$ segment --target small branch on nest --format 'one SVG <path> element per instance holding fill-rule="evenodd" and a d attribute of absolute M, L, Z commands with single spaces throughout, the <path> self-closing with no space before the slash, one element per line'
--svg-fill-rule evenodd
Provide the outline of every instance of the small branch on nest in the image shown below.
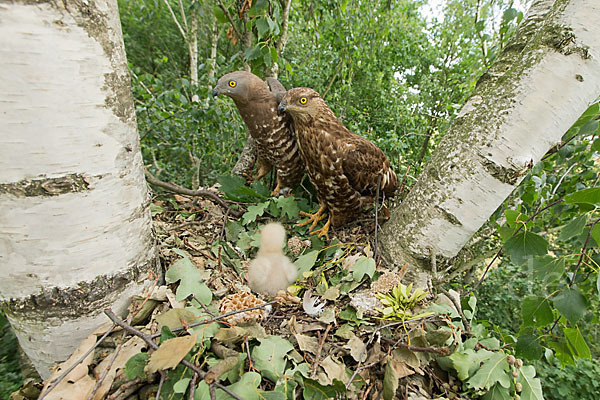
<path fill-rule="evenodd" d="M 422 347 L 414 346 L 399 342 L 383 337 L 382 336 L 382 341 L 400 347 L 416 352 L 422 352 L 433 353 L 442 356 L 447 356 L 451 354 L 450 350 L 447 346 L 439 347 Z"/>
<path fill-rule="evenodd" d="M 332 325 L 330 324 L 329 323 L 324 333 L 319 342 L 319 344 L 315 357 L 314 361 L 311 367 L 311 379 L 312 377 L 313 379 L 316 374 L 317 368 L 319 364 L 319 360 L 322 350 L 324 344 Z"/>
<path fill-rule="evenodd" d="M 155 177 L 147 170 L 145 170 L 145 176 L 148 183 L 162 188 L 174 193 L 176 193 L 194 197 L 201 197 L 211 199 L 222 207 L 228 212 L 235 217 L 238 218 L 242 216 L 243 212 L 231 209 L 226 201 L 222 199 L 216 194 L 207 190 L 193 190 L 170 183 L 162 181 Z"/>
<path fill-rule="evenodd" d="M 121 350 L 125 341 L 127 331 L 123 331 L 121 338 L 121 340 L 116 348 L 113 353 L 113 355 L 101 376 L 96 383 L 92 391 L 88 397 L 88 400 L 91 400 L 95 395 L 98 389 L 99 389 L 116 359 L 116 358 Z"/>
<path fill-rule="evenodd" d="M 160 372 L 159 370 L 160 375 L 160 379 L 157 391 L 155 398 L 157 399 L 160 398 L 161 390 L 166 376 L 165 372 L 161 370 Z"/>
<path fill-rule="evenodd" d="M 117 399 L 130 388 L 143 383 L 141 378 L 138 377 L 131 381 L 126 382 L 119 387 L 114 393 L 107 397 L 107 400 L 115 400 Z"/>
<path fill-rule="evenodd" d="M 190 324 L 186 327 L 183 326 L 172 329 L 172 332 L 175 333 L 186 329 L 205 324 L 208 324 L 220 320 L 229 316 L 248 311 L 250 311 L 268 306 L 279 302 L 279 300 L 274 300 L 267 303 L 261 305 L 239 310 L 229 312 L 206 320 L 200 321 Z M 160 332 L 151 336 L 150 335 L 150 339 L 154 339 L 161 336 Z"/>
<path fill-rule="evenodd" d="M 442 287 L 439 287 L 438 290 L 448 297 L 455 307 L 458 313 L 462 320 L 465 331 L 465 333 L 471 335 L 471 328 L 470 324 L 464 314 L 461 306 L 455 297 L 451 295 L 451 293 Z"/>
<path fill-rule="evenodd" d="M 93 351 L 99 346 L 108 335 L 110 335 L 116 326 L 117 325 L 113 325 L 101 338 L 97 340 L 97 342 L 70 367 L 61 374 L 48 389 L 41 394 L 38 400 L 42 400 L 78 365 Z"/>

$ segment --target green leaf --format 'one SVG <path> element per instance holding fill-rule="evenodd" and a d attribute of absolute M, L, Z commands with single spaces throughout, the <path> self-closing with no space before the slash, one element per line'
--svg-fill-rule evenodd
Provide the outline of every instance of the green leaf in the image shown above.
<path fill-rule="evenodd" d="M 518 10 L 517 10 L 514 8 L 508 8 L 508 9 L 504 11 L 503 17 L 503 21 L 506 22 L 508 22 L 515 18 L 518 14 Z"/>
<path fill-rule="evenodd" d="M 298 217 L 300 210 L 296 201 L 296 198 L 293 196 L 283 197 L 285 196 L 280 196 L 274 201 L 279 209 L 281 209 L 283 215 L 286 215 L 289 219 L 293 219 Z"/>
<path fill-rule="evenodd" d="M 132 380 L 138 377 L 145 380 L 146 375 L 144 371 L 145 366 L 148 359 L 150 355 L 147 353 L 138 353 L 133 356 L 126 362 L 124 371 L 128 379 Z"/>
<path fill-rule="evenodd" d="M 498 383 L 507 389 L 510 385 L 510 378 L 508 373 L 509 365 L 504 354 L 500 353 L 493 353 L 483 364 L 475 374 L 466 382 L 468 387 L 476 390 L 485 389 L 490 389 L 494 384 Z"/>
<path fill-rule="evenodd" d="M 596 152 L 600 152 L 600 138 L 597 138 L 593 143 L 591 147 L 591 150 Z"/>
<path fill-rule="evenodd" d="M 266 338 L 258 339 L 261 344 L 253 349 L 252 354 L 252 358 L 254 361 L 254 366 L 261 371 L 261 374 L 273 382 L 277 382 L 282 377 L 285 370 L 286 362 L 285 355 L 294 348 L 288 341 L 279 336 L 267 336 Z"/>
<path fill-rule="evenodd" d="M 251 372 L 247 372 L 235 383 L 229 386 L 228 385 L 228 389 L 239 395 L 242 399 L 247 400 L 261 399 L 258 389 L 262 379 L 261 375 L 256 372 Z M 227 396 L 226 398 L 230 399 L 231 397 Z"/>
<path fill-rule="evenodd" d="M 588 216 L 586 213 L 577 217 L 570 222 L 562 229 L 560 234 L 557 240 L 565 241 L 570 239 L 575 236 L 579 236 L 583 231 L 587 222 Z"/>
<path fill-rule="evenodd" d="M 576 358 L 580 358 L 591 359 L 591 353 L 589 348 L 578 327 L 576 328 L 565 328 L 564 333 L 568 344 L 572 351 L 576 356 Z"/>
<path fill-rule="evenodd" d="M 585 204 L 600 205 L 600 188 L 587 188 L 589 189 L 584 189 L 574 193 L 565 196 L 565 202 L 569 204 L 579 204 L 583 203 Z"/>
<path fill-rule="evenodd" d="M 497 383 L 481 398 L 484 400 L 511 400 L 514 398 L 510 394 L 509 389 L 503 387 Z"/>
<path fill-rule="evenodd" d="M 255 20 L 255 26 L 257 27 L 258 33 L 258 37 L 259 39 L 264 37 L 264 36 L 270 32 L 270 28 L 268 22 L 265 17 L 260 17 Z"/>
<path fill-rule="evenodd" d="M 216 6 L 214 8 L 214 14 L 219 24 L 220 23 L 226 23 L 228 22 L 227 17 L 226 17 L 224 12 L 220 7 Z"/>
<path fill-rule="evenodd" d="M 208 305 L 212 300 L 212 293 L 203 281 L 201 271 L 199 271 L 187 257 L 183 257 L 175 262 L 167 271 L 165 276 L 167 283 L 173 283 L 180 280 L 180 284 L 176 293 L 176 300 L 181 301 L 187 298 L 188 296 L 193 295 L 203 304 Z"/>
<path fill-rule="evenodd" d="M 265 203 L 260 203 L 256 205 L 252 205 L 248 207 L 248 211 L 242 215 L 242 224 L 246 225 L 252 222 L 255 222 L 258 217 L 263 215 L 265 211 L 269 205 L 269 202 L 263 202 Z"/>
<path fill-rule="evenodd" d="M 576 323 L 580 319 L 581 319 L 586 312 L 586 300 L 577 288 L 567 288 L 556 296 L 553 301 L 555 308 L 572 323 Z"/>
<path fill-rule="evenodd" d="M 592 229 L 591 232 L 591 236 L 596 243 L 597 246 L 600 247 L 600 223 L 596 223 Z"/>
<path fill-rule="evenodd" d="M 538 360 L 542 357 L 543 350 L 539 342 L 539 338 L 530 334 L 523 334 L 518 337 L 516 347 L 516 351 L 518 356 L 522 357 L 529 360 Z"/>
<path fill-rule="evenodd" d="M 160 205 L 153 203 L 150 204 L 151 216 L 153 217 L 164 212 L 164 210 Z"/>
<path fill-rule="evenodd" d="M 399 376 L 397 375 L 395 370 L 391 363 L 391 358 L 386 364 L 384 377 L 383 384 L 383 396 L 384 400 L 391 400 L 395 398 L 396 392 L 399 385 Z"/>
<path fill-rule="evenodd" d="M 476 352 L 475 350 L 471 349 L 465 349 L 467 350 L 455 352 L 446 358 L 450 360 L 452 368 L 456 370 L 458 376 L 461 381 L 466 381 L 478 369 L 481 362 L 489 358 L 493 353 L 484 349 Z"/>
<path fill-rule="evenodd" d="M 563 274 L 565 270 L 565 260 L 561 258 L 557 258 L 547 255 L 540 257 L 536 257 L 533 261 L 534 276 L 539 279 L 547 283 L 551 283 L 559 279 Z"/>
<path fill-rule="evenodd" d="M 524 327 L 537 326 L 539 327 L 547 325 L 553 322 L 554 316 L 550 305 L 548 299 L 540 296 L 529 296 L 523 300 L 522 307 L 521 306 L 522 313 L 523 325 Z"/>
<path fill-rule="evenodd" d="M 375 260 L 369 257 L 361 256 L 352 267 L 351 270 L 353 275 L 353 279 L 357 282 L 361 282 L 364 276 L 364 275 L 368 275 L 371 280 L 375 271 Z"/>
<path fill-rule="evenodd" d="M 578 133 L 578 134 L 583 136 L 594 135 L 598 129 L 599 124 L 599 120 L 593 119 L 581 127 Z"/>
<path fill-rule="evenodd" d="M 534 366 L 527 365 L 518 369 L 520 373 L 518 379 L 517 377 L 517 382 L 521 383 L 522 387 L 522 391 L 520 394 L 520 400 L 544 400 L 540 379 L 535 377 L 536 374 Z"/>
<path fill-rule="evenodd" d="M 309 379 L 304 379 L 304 387 L 303 396 L 304 400 L 325 400 L 339 398 L 338 396 L 347 394 L 346 393 L 345 385 L 340 381 L 336 379 L 333 380 L 333 384 L 328 386 L 321 385 L 320 383 L 315 380 Z"/>
<path fill-rule="evenodd" d="M 184 394 L 187 390 L 187 388 L 191 379 L 192 378 L 183 378 L 175 383 L 173 387 L 173 392 L 178 393 Z"/>
<path fill-rule="evenodd" d="M 299 257 L 294 263 L 294 264 L 298 269 L 299 276 L 302 276 L 303 273 L 308 271 L 314 266 L 319 254 L 319 250 L 315 250 L 310 252 Z"/>
<path fill-rule="evenodd" d="M 523 231 L 518 233 L 507 241 L 504 246 L 510 256 L 513 263 L 520 265 L 524 263 L 532 257 L 544 255 L 547 253 L 548 244 L 546 240 L 537 234 L 527 231 Z"/>

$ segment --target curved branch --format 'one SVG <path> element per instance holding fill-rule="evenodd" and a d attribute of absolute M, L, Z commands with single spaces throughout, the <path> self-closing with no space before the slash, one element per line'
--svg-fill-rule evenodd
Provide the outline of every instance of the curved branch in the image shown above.
<path fill-rule="evenodd" d="M 222 207 L 229 211 L 229 213 L 237 218 L 242 217 L 243 212 L 238 210 L 234 210 L 230 208 L 226 201 L 221 198 L 216 194 L 207 190 L 193 190 L 170 183 L 162 181 L 152 175 L 149 171 L 145 170 L 145 176 L 148 183 L 165 189 L 171 192 L 196 197 L 201 197 L 211 199 Z"/>

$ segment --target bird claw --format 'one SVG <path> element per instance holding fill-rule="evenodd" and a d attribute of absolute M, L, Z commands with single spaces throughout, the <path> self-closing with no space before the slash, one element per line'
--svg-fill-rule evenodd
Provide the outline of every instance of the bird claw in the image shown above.
<path fill-rule="evenodd" d="M 323 227 L 317 230 L 310 233 L 310 235 L 315 235 L 315 234 L 320 238 L 324 236 L 327 239 L 325 240 L 329 240 L 329 238 L 328 233 L 331 221 L 331 219 L 328 219 L 328 220 Z"/>
<path fill-rule="evenodd" d="M 318 222 L 326 217 L 326 215 L 322 212 L 326 209 L 322 206 L 316 213 L 312 214 L 301 211 L 300 210 L 300 214 L 309 217 L 309 219 L 308 220 L 298 224 L 298 226 L 305 226 L 311 223 L 310 228 L 309 226 L 309 231 L 312 231 L 316 226 Z"/>

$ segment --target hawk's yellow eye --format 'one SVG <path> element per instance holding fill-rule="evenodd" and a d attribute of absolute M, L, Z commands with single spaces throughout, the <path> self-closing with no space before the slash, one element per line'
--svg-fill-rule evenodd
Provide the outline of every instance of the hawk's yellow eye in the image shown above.
<path fill-rule="evenodd" d="M 307 102 L 307 98 L 305 97 L 301 97 L 299 101 L 301 105 L 302 104 L 306 104 Z"/>
<path fill-rule="evenodd" d="M 235 88 L 237 84 L 234 80 L 230 80 L 229 82 L 229 86 L 233 88 L 234 86 Z"/>

